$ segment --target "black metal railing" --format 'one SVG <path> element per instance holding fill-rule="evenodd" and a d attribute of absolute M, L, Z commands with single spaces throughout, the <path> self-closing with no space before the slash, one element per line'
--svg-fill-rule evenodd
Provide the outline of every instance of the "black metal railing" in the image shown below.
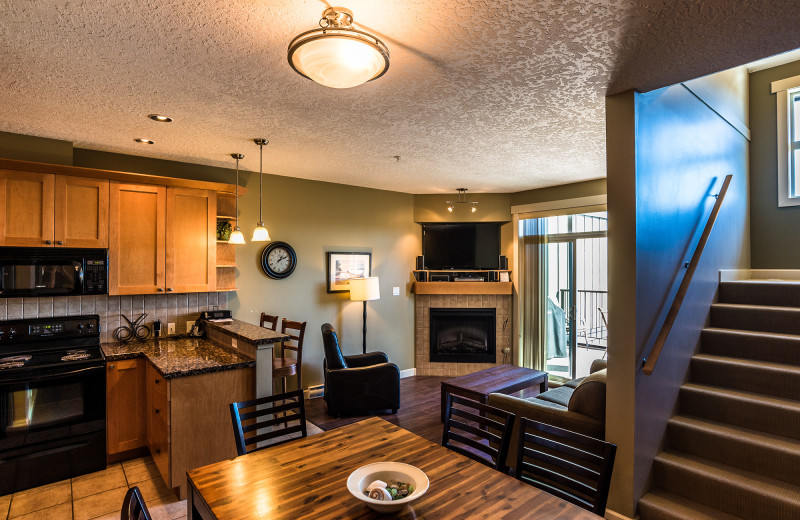
<path fill-rule="evenodd" d="M 594 290 L 576 290 L 576 300 L 574 308 L 576 324 L 576 345 L 582 346 L 606 349 L 607 345 L 608 332 L 600 310 L 608 309 L 608 291 Z M 570 291 L 566 289 L 559 289 L 559 304 L 569 318 L 572 306 L 570 300 Z M 567 330 L 571 321 L 567 318 Z"/>

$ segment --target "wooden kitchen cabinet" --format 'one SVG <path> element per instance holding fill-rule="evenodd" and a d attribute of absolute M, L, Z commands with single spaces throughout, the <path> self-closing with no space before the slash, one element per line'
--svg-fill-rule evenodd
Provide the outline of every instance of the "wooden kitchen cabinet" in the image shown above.
<path fill-rule="evenodd" d="M 216 192 L 212 190 L 133 184 L 111 181 L 109 208 L 109 286 L 111 295 L 150 294 L 169 292 L 206 292 L 216 290 L 216 243 L 215 239 L 216 217 Z"/>
<path fill-rule="evenodd" d="M 95 179 L 10 170 L 1 170 L 0 175 L 0 218 L 0 245 L 30 247 L 71 247 L 108 248 L 108 212 L 109 180 Z"/>
<path fill-rule="evenodd" d="M 170 413 L 169 382 L 162 377 L 151 363 L 147 363 L 146 375 L 147 381 L 147 410 L 145 416 L 147 431 L 148 446 L 152 457 L 158 469 L 162 476 L 170 474 Z M 168 480 L 164 477 L 165 482 L 172 487 Z"/>
<path fill-rule="evenodd" d="M 147 446 L 147 437 L 146 424 L 142 419 L 145 415 L 146 406 L 145 377 L 145 359 L 127 359 L 107 363 L 107 394 L 106 398 L 107 418 L 107 454 L 111 455 Z"/>

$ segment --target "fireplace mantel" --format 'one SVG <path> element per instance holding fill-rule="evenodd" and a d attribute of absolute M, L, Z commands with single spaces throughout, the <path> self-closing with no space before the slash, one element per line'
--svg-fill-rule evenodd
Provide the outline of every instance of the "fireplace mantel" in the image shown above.
<path fill-rule="evenodd" d="M 414 282 L 412 290 L 415 294 L 442 295 L 448 294 L 455 295 L 459 294 L 476 295 L 511 295 L 513 288 L 513 282 L 460 282 L 456 281 L 450 282 L 445 281 L 443 282 Z"/>

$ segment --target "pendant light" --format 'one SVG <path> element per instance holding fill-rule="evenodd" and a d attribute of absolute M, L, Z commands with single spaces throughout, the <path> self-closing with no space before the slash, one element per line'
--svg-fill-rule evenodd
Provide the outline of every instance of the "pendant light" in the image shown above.
<path fill-rule="evenodd" d="M 236 190 L 235 194 L 236 200 L 236 206 L 235 219 L 236 224 L 230 235 L 228 243 L 235 244 L 245 244 L 244 236 L 238 224 L 238 198 L 239 176 L 239 160 L 245 157 L 244 155 L 239 153 L 234 153 L 230 155 L 236 160 Z"/>
<path fill-rule="evenodd" d="M 259 220 L 256 227 L 253 232 L 251 241 L 258 242 L 272 241 L 264 224 L 262 216 L 263 200 L 263 146 L 269 143 L 268 139 L 257 138 L 253 140 L 260 148 L 260 164 L 259 175 L 260 179 L 259 190 Z"/>
<path fill-rule="evenodd" d="M 351 88 L 381 77 L 389 69 L 389 50 L 383 42 L 371 34 L 352 28 L 353 15 L 350 10 L 339 7 L 332 7 L 325 10 L 319 22 L 319 27 L 303 33 L 294 38 L 289 44 L 288 53 L 289 64 L 297 73 L 322 85 L 333 88 Z"/>

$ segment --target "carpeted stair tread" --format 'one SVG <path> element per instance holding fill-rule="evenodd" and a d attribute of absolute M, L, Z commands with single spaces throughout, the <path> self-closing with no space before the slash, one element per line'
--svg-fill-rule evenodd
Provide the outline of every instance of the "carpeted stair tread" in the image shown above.
<path fill-rule="evenodd" d="M 713 327 L 744 330 L 785 333 L 790 334 L 800 334 L 800 308 L 792 307 L 716 303 L 711 305 L 710 324 Z"/>
<path fill-rule="evenodd" d="M 800 367 L 786 364 L 703 354 L 697 354 L 692 357 L 690 369 L 690 381 L 692 382 L 786 398 L 800 401 Z"/>
<path fill-rule="evenodd" d="M 703 330 L 700 353 L 725 356 L 738 358 L 759 360 L 769 362 L 776 362 L 800 366 L 800 335 L 762 332 L 747 331 L 710 327 Z"/>
<path fill-rule="evenodd" d="M 722 282 L 719 286 L 719 303 L 738 303 L 743 304 L 800 307 L 800 282 L 794 281 L 779 281 L 752 281 Z"/>
<path fill-rule="evenodd" d="M 640 499 L 638 513 L 641 520 L 745 520 L 740 517 L 734 516 L 675 494 L 659 489 L 653 489 Z"/>
<path fill-rule="evenodd" d="M 681 386 L 679 397 L 679 414 L 706 418 L 711 420 L 766 432 L 795 439 L 800 439 L 800 401 L 789 399 L 772 397 L 761 394 L 692 383 L 687 383 Z"/>
<path fill-rule="evenodd" d="M 787 520 L 800 518 L 800 486 L 780 481 L 747 471 L 681 452 L 666 451 L 659 454 L 654 460 L 654 482 L 657 487 L 731 514 L 754 520 Z"/>
<path fill-rule="evenodd" d="M 668 425 L 667 442 L 669 447 L 692 455 L 705 457 L 711 460 L 791 483 L 798 481 L 798 468 L 800 468 L 800 441 L 750 429 L 695 417 L 683 416 L 673 416 Z"/>

